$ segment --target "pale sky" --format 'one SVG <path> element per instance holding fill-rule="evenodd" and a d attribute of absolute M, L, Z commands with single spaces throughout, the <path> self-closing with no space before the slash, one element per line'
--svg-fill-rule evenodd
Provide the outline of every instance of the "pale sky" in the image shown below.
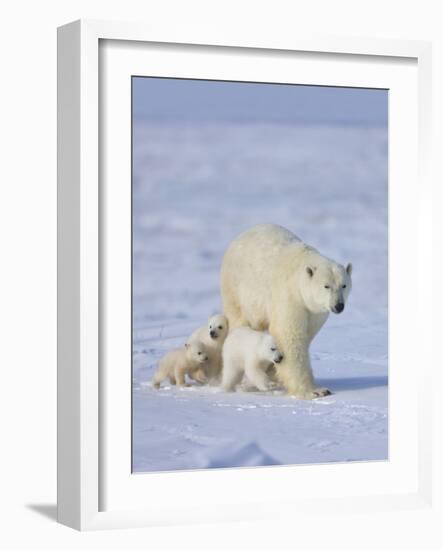
<path fill-rule="evenodd" d="M 388 115 L 388 90 L 310 86 L 279 84 L 265 84 L 138 77 L 133 77 L 133 108 L 136 119 L 146 119 L 172 121 L 235 121 L 242 122 L 251 121 L 289 123 L 323 123 L 360 124 L 380 126 L 386 126 Z"/>

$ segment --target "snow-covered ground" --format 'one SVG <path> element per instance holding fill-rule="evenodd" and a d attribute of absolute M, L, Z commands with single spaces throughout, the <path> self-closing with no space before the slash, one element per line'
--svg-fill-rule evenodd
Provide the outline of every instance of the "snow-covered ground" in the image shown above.
<path fill-rule="evenodd" d="M 134 147 L 133 336 L 133 469 L 137 472 L 201 468 L 387 459 L 388 453 L 387 248 L 387 129 L 381 127 L 266 124 L 252 123 L 146 123 L 140 120 L 135 123 Z M 352 295 L 342 316 L 331 316 L 311 346 L 311 356 L 317 382 L 333 391 L 331 396 L 309 402 L 296 400 L 278 391 L 265 393 L 246 391 L 228 394 L 211 387 L 177 388 L 165 385 L 158 392 L 148 385 L 159 358 L 170 349 L 183 344 L 188 335 L 211 314 L 220 310 L 219 271 L 224 249 L 237 234 L 256 223 L 274 222 L 286 227 L 326 255 L 344 263 L 350 261 L 354 264 Z"/>

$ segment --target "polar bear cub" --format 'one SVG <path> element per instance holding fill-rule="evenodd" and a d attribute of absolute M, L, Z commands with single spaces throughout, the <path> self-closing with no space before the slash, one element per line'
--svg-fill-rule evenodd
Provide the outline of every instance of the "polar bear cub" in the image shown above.
<path fill-rule="evenodd" d="M 283 355 L 279 350 L 273 338 L 269 333 L 253 330 L 248 327 L 239 327 L 230 333 L 225 342 L 223 349 L 223 362 L 222 387 L 225 391 L 232 391 L 245 375 L 251 383 L 261 391 L 267 391 L 269 387 L 266 371 L 271 364 L 279 363 L 283 360 Z"/>
<path fill-rule="evenodd" d="M 215 314 L 209 318 L 207 324 L 195 330 L 188 339 L 188 343 L 199 342 L 203 344 L 208 355 L 208 364 L 206 368 L 207 381 L 212 382 L 216 381 L 220 374 L 222 369 L 222 350 L 228 331 L 228 320 L 223 314 Z"/>
<path fill-rule="evenodd" d="M 158 368 L 152 379 L 152 386 L 157 389 L 159 388 L 161 383 L 168 378 L 171 384 L 177 384 L 177 386 L 187 386 L 185 376 L 187 375 L 191 378 L 202 382 L 206 382 L 204 367 L 208 362 L 208 354 L 203 343 L 197 342 L 187 343 L 183 347 L 170 351 L 160 360 Z"/>

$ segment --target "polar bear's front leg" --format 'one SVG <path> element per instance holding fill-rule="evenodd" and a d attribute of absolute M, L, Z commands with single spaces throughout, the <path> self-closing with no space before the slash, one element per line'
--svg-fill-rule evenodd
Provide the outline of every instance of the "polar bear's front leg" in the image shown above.
<path fill-rule="evenodd" d="M 271 325 L 270 332 L 276 340 L 280 349 L 284 356 L 282 363 L 276 366 L 277 373 L 277 377 L 287 390 L 288 394 L 301 399 L 312 399 L 328 395 L 331 393 L 328 389 L 316 387 L 310 362 L 309 351 L 309 337 L 305 338 L 303 333 L 294 334 L 286 330 L 279 330 L 279 328 Z"/>
<path fill-rule="evenodd" d="M 308 350 L 298 350 L 294 353 L 286 352 L 284 361 L 277 368 L 277 375 L 280 381 L 287 390 L 288 394 L 301 399 L 312 399 L 325 396 L 331 393 L 327 388 L 322 388 L 316 387 L 314 380 L 309 358 L 309 354 Z"/>

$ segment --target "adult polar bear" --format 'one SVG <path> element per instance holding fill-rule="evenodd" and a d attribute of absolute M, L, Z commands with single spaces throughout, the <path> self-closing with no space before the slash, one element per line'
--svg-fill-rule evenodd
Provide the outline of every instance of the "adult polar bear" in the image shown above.
<path fill-rule="evenodd" d="M 309 355 L 310 343 L 326 321 L 330 312 L 342 313 L 351 288 L 351 263 L 345 267 L 322 255 L 318 251 L 304 243 L 288 230 L 278 225 L 266 224 L 256 226 L 239 235 L 229 246 L 224 256 L 221 271 L 221 289 L 224 311 L 229 321 L 230 331 L 239 326 L 249 326 L 256 330 L 269 330 L 285 359 L 276 367 L 278 378 L 290 394 L 306 400 L 330 394 L 329 390 L 315 386 Z"/>

